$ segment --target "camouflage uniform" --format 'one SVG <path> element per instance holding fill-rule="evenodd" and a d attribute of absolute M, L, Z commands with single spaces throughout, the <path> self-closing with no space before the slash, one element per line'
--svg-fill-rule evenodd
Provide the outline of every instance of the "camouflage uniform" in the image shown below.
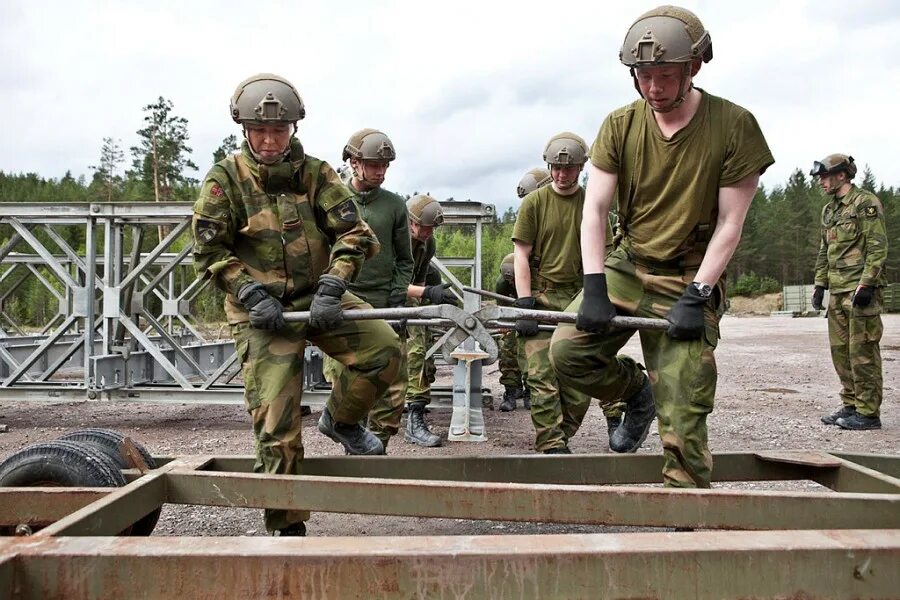
<path fill-rule="evenodd" d="M 536 309 L 562 311 L 570 304 L 581 288 L 580 246 L 578 238 L 584 200 L 584 190 L 580 188 L 570 196 L 561 196 L 549 184 L 527 195 L 520 206 L 512 239 L 531 245 L 530 263 L 532 296 L 536 299 Z M 589 407 L 591 397 L 569 384 L 558 379 L 551 365 L 549 355 L 551 332 L 540 331 L 535 336 L 519 338 L 527 364 L 526 380 L 531 392 L 531 415 L 536 434 L 534 448 L 539 452 L 567 450 L 569 438 L 577 432 Z"/>
<path fill-rule="evenodd" d="M 501 336 L 499 347 L 499 358 L 500 384 L 508 388 L 521 388 L 523 384 L 522 372 L 526 370 L 523 348 L 518 344 L 518 340 L 514 331 L 508 331 Z M 495 283 L 495 292 L 514 299 L 516 295 L 515 281 L 513 269 L 514 254 L 510 253 L 503 258 L 501 264 L 501 271 Z"/>
<path fill-rule="evenodd" d="M 835 198 L 823 207 L 821 242 L 815 269 L 815 285 L 829 289 L 828 316 L 829 339 L 833 363 L 842 385 L 841 398 L 844 406 L 866 417 L 879 417 L 882 398 L 882 366 L 879 343 L 883 332 L 881 316 L 883 301 L 883 286 L 887 283 L 883 268 L 887 255 L 887 237 L 882 204 L 874 194 L 851 185 L 850 191 L 842 198 Z M 859 284 L 876 288 L 872 302 L 866 307 L 852 305 L 853 295 Z"/>
<path fill-rule="evenodd" d="M 359 215 L 351 193 L 327 163 L 305 154 L 300 142 L 292 138 L 288 159 L 270 166 L 257 163 L 245 141 L 240 152 L 217 163 L 207 174 L 195 205 L 192 229 L 194 240 L 194 262 L 198 275 L 212 279 L 226 293 L 225 310 L 233 335 L 244 378 L 246 406 L 252 418 L 257 458 L 253 471 L 277 474 L 299 474 L 303 454 L 300 407 L 304 348 L 308 340 L 346 366 L 327 405 L 335 421 L 352 424 L 363 418 L 397 375 L 400 362 L 397 336 L 384 321 L 346 321 L 332 331 L 322 332 L 304 323 L 290 323 L 275 331 L 251 328 L 248 313 L 235 296 L 243 286 L 257 282 L 289 312 L 309 309 L 320 276 L 326 273 L 351 281 L 365 259 L 378 251 L 378 240 Z M 266 528 L 273 532 L 309 518 L 306 511 L 266 510 Z M 370 307 L 355 296 L 346 292 L 340 301 L 344 311 Z"/>
<path fill-rule="evenodd" d="M 380 252 L 374 257 L 364 262 L 357 278 L 348 288 L 374 308 L 388 308 L 390 296 L 405 295 L 412 276 L 413 262 L 410 247 L 410 238 L 405 200 L 398 195 L 379 187 L 366 192 L 357 192 L 357 201 L 362 219 L 371 227 L 381 244 Z M 406 339 L 401 337 L 400 344 L 401 363 L 396 379 L 391 383 L 388 393 L 372 408 L 368 418 L 368 427 L 382 442 L 386 449 L 390 438 L 399 431 L 406 394 L 407 380 Z M 339 376 L 343 368 L 337 360 L 326 357 L 324 367 L 326 379 L 333 382 Z"/>
<path fill-rule="evenodd" d="M 618 314 L 664 318 L 696 275 L 716 223 L 718 191 L 764 169 L 774 162 L 756 121 L 747 110 L 701 91 L 700 106 L 690 122 L 670 139 L 662 138 L 652 112 L 643 99 L 612 113 L 605 120 L 592 147 L 591 160 L 595 167 L 618 175 L 618 246 L 606 257 L 605 270 L 609 296 Z M 659 432 L 663 446 L 665 485 L 678 487 L 709 487 L 713 461 L 707 445 L 706 416 L 712 411 L 717 377 L 714 354 L 719 337 L 719 320 L 724 312 L 725 281 L 724 274 L 704 308 L 705 334 L 697 341 L 674 340 L 662 331 L 640 331 L 640 339 L 656 406 Z M 605 334 L 578 331 L 574 325 L 560 325 L 553 337 L 551 351 L 553 363 L 560 380 L 599 399 L 630 398 L 639 392 L 646 378 L 635 360 L 615 355 L 635 332 L 617 329 Z M 581 294 L 566 310 L 579 311 Z"/>
<path fill-rule="evenodd" d="M 407 356 L 408 378 L 407 382 L 406 399 L 407 403 L 414 402 L 421 402 L 427 405 L 431 403 L 431 388 L 436 376 L 436 369 L 433 356 L 426 358 L 427 349 L 431 346 L 427 327 L 408 327 Z M 416 239 L 411 240 L 414 265 L 412 280 L 412 285 L 422 286 L 429 285 L 440 285 L 441 279 L 439 272 L 429 264 L 436 251 L 436 246 L 433 237 L 424 242 Z M 419 306 L 421 299 L 409 299 L 409 304 L 413 306 Z"/>

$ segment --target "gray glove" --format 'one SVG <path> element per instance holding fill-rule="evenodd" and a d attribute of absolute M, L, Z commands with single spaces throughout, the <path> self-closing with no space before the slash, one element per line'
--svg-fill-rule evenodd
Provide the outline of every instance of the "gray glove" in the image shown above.
<path fill-rule="evenodd" d="M 255 282 L 246 284 L 240 289 L 237 296 L 239 301 L 249 312 L 250 323 L 253 328 L 273 331 L 283 328 L 286 324 L 283 314 L 283 307 L 280 302 L 270 295 L 261 283 Z"/>
<path fill-rule="evenodd" d="M 310 326 L 323 331 L 330 331 L 340 326 L 343 321 L 341 302 L 342 295 L 347 289 L 347 282 L 342 278 L 328 274 L 320 276 L 320 282 L 310 308 Z"/>

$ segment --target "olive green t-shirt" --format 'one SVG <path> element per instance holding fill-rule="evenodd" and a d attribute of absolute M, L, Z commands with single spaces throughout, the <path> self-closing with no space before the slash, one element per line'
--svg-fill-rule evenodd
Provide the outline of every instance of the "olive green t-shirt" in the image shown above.
<path fill-rule="evenodd" d="M 552 185 L 546 185 L 528 194 L 523 200 L 517 215 L 512 239 L 533 245 L 530 259 L 532 278 L 535 274 L 557 284 L 581 284 L 582 279 L 580 231 L 585 194 L 584 189 L 579 186 L 577 192 L 569 196 L 561 196 L 554 191 Z"/>
<path fill-rule="evenodd" d="M 618 212 L 631 250 L 640 257 L 660 261 L 676 259 L 692 249 L 691 236 L 700 225 L 714 229 L 719 188 L 733 185 L 751 174 L 763 172 L 775 162 L 757 122 L 748 110 L 700 90 L 702 97 L 697 112 L 688 124 L 669 139 L 663 137 L 653 113 L 644 100 L 639 100 L 608 115 L 602 124 L 592 148 L 591 162 L 601 170 L 618 174 Z"/>

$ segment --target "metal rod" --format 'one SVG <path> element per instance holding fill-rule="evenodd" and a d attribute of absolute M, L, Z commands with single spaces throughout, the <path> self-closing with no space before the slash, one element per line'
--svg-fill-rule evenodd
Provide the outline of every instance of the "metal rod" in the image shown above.
<path fill-rule="evenodd" d="M 467 286 L 463 286 L 463 291 L 469 292 L 483 297 L 493 299 L 508 305 L 514 305 L 515 299 L 496 293 L 471 287 Z"/>

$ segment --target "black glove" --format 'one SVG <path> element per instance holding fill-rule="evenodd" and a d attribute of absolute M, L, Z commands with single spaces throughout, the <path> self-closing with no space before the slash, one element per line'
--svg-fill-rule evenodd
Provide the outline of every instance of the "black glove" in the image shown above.
<path fill-rule="evenodd" d="M 459 306 L 458 300 L 450 291 L 451 283 L 444 283 L 442 284 L 425 286 L 423 293 L 423 298 L 429 300 L 431 304 L 435 305 L 440 304 L 450 304 L 454 306 Z"/>
<path fill-rule="evenodd" d="M 605 333 L 609 331 L 612 320 L 616 315 L 615 307 L 609 300 L 607 289 L 606 277 L 604 273 L 584 274 L 583 281 L 583 298 L 576 319 L 576 328 L 581 331 L 596 333 Z"/>
<path fill-rule="evenodd" d="M 682 295 L 672 308 L 667 312 L 666 319 L 671 323 L 666 333 L 672 338 L 678 340 L 696 340 L 701 338 L 705 327 L 704 310 L 708 298 L 701 296 L 695 284 L 687 285 Z"/>
<path fill-rule="evenodd" d="M 248 310 L 251 327 L 266 330 L 278 330 L 286 326 L 281 303 L 269 294 L 261 283 L 255 282 L 246 284 L 240 288 L 237 296 L 242 305 Z"/>
<path fill-rule="evenodd" d="M 330 331 L 340 326 L 343 321 L 341 305 L 341 298 L 347 287 L 347 282 L 342 278 L 328 274 L 320 276 L 320 282 L 310 308 L 310 318 L 309 322 L 312 327 L 325 331 Z"/>
<path fill-rule="evenodd" d="M 812 297 L 812 307 L 816 310 L 824 310 L 823 303 L 825 288 L 821 286 L 816 285 Z"/>
<path fill-rule="evenodd" d="M 870 305 L 874 296 L 875 288 L 871 286 L 861 286 L 855 293 L 851 304 L 856 307 L 866 307 Z"/>
<path fill-rule="evenodd" d="M 390 295 L 387 302 L 388 308 L 401 308 L 405 306 L 407 298 L 406 293 L 396 293 Z M 407 338 L 407 333 L 406 329 L 407 325 L 407 319 L 399 319 L 395 324 L 391 324 L 391 326 L 398 335 L 402 338 Z"/>
<path fill-rule="evenodd" d="M 519 337 L 532 337 L 537 335 L 539 331 L 537 320 L 519 318 L 515 321 L 515 331 Z M 524 309 L 534 310 L 536 306 L 536 299 L 533 297 L 524 297 L 516 299 L 513 307 Z"/>

